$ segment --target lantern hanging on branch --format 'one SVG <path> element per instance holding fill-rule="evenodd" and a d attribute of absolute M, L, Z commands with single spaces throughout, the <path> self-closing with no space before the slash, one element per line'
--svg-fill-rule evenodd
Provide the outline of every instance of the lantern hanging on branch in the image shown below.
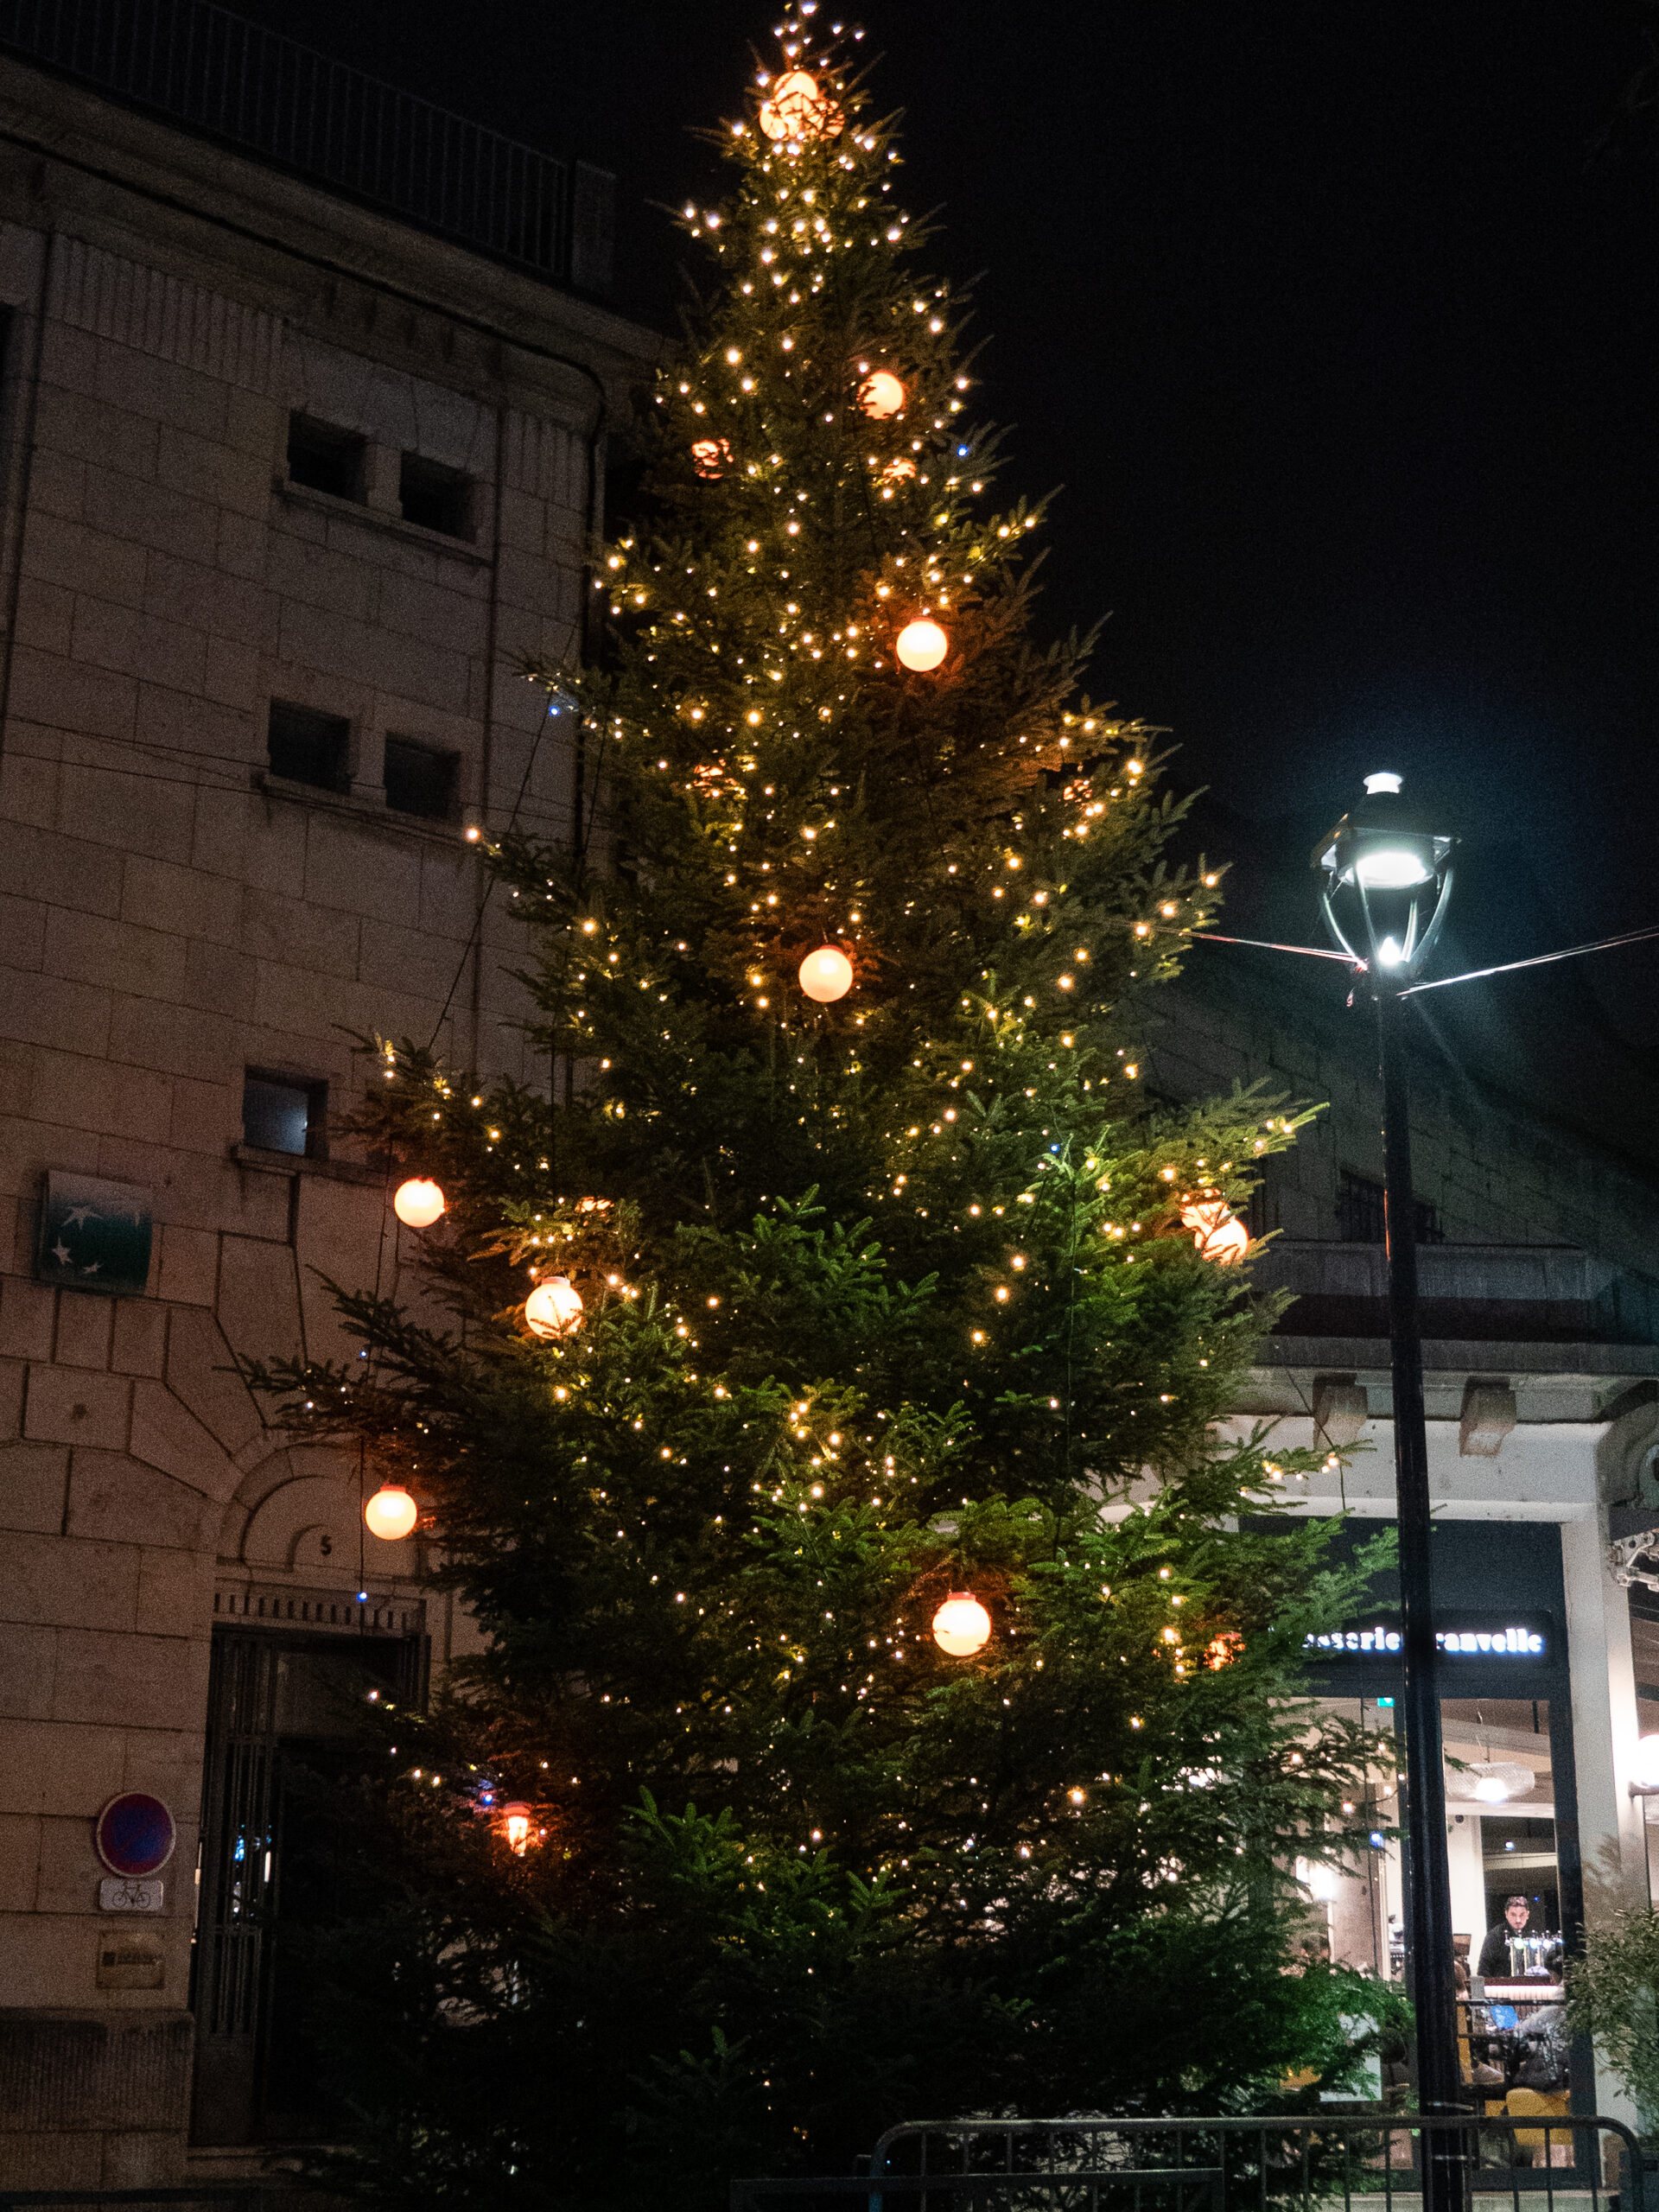
<path fill-rule="evenodd" d="M 879 369 L 867 375 L 858 390 L 859 404 L 865 413 L 873 419 L 880 420 L 896 416 L 904 410 L 907 396 L 906 386 L 899 378 L 886 369 Z"/>
<path fill-rule="evenodd" d="M 949 1656 L 970 1657 L 984 1647 L 991 1634 L 992 1622 L 984 1606 L 969 1592 L 951 1592 L 935 1614 L 931 1626 L 936 1643 Z"/>
<path fill-rule="evenodd" d="M 732 458 L 729 442 L 723 438 L 704 438 L 693 442 L 690 450 L 697 477 L 706 480 L 716 480 L 723 474 Z"/>
<path fill-rule="evenodd" d="M 779 75 L 760 108 L 758 118 L 762 132 L 773 142 L 791 141 L 804 143 L 811 139 L 838 136 L 844 124 L 844 115 L 838 104 L 820 92 L 816 78 L 805 70 L 791 70 Z"/>
<path fill-rule="evenodd" d="M 948 632 L 931 620 L 918 619 L 909 623 L 898 635 L 895 649 L 899 660 L 906 668 L 917 673 L 931 672 L 942 664 L 949 650 Z"/>
<path fill-rule="evenodd" d="M 1215 1190 L 1205 1190 L 1192 1194 L 1183 1200 L 1179 1217 L 1182 1226 L 1192 1231 L 1195 1244 L 1202 1255 L 1222 1266 L 1239 1264 L 1246 1256 L 1251 1240 L 1247 1228 Z"/>
<path fill-rule="evenodd" d="M 835 946 L 826 944 L 805 957 L 798 970 L 801 988 L 807 996 L 820 1004 L 832 1003 L 845 996 L 853 985 L 855 970 L 846 954 Z"/>
<path fill-rule="evenodd" d="M 541 1338 L 556 1338 L 572 1334 L 581 1326 L 584 1301 L 566 1276 L 560 1274 L 546 1278 L 534 1287 L 524 1307 L 524 1319 L 531 1332 Z"/>
<path fill-rule="evenodd" d="M 393 1208 L 398 1219 L 411 1228 L 423 1230 L 432 1225 L 445 1211 L 446 1202 L 443 1192 L 436 1181 L 425 1178 L 410 1178 L 402 1183 L 394 1193 Z"/>
<path fill-rule="evenodd" d="M 364 1503 L 364 1520 L 372 1535 L 383 1541 L 396 1541 L 410 1535 L 416 1526 L 420 1514 L 416 1500 L 404 1486 L 387 1481 Z"/>
<path fill-rule="evenodd" d="M 495 1826 L 503 1840 L 515 1855 L 524 1856 L 531 1840 L 533 1814 L 531 1807 L 523 1801 L 511 1801 L 496 1807 Z"/>

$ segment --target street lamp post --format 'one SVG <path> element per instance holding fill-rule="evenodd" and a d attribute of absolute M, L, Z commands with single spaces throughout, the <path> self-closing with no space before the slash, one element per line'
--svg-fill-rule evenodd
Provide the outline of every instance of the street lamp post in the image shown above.
<path fill-rule="evenodd" d="M 1450 898 L 1453 842 L 1403 801 L 1398 775 L 1368 776 L 1365 798 L 1315 849 L 1326 923 L 1338 945 L 1362 972 L 1376 1008 L 1383 1115 L 1386 1229 L 1404 1679 L 1403 1709 L 1410 1885 L 1410 1955 L 1420 2105 L 1426 2113 L 1456 2112 L 1463 2103 L 1458 2047 L 1442 1739 L 1431 1584 L 1431 1521 L 1418 1295 L 1416 1235 L 1401 998 L 1438 937 Z M 1421 2149 L 1425 2212 L 1455 2212 L 1464 2201 L 1465 2177 L 1456 2131 L 1426 2134 Z M 1343 926 L 1343 907 L 1358 914 L 1358 928 Z"/>

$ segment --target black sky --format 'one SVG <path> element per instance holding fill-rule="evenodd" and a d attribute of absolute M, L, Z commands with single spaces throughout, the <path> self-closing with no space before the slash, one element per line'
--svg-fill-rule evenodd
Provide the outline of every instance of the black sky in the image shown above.
<path fill-rule="evenodd" d="M 1231 922 L 1314 933 L 1313 899 L 1297 870 L 1370 767 L 1394 766 L 1450 806 L 1470 849 L 1450 957 L 1484 963 L 1658 921 L 1655 493 L 1659 457 L 1659 137 L 1630 130 L 1599 153 L 1647 49 L 1637 0 L 1102 0 L 1069 12 L 975 0 L 873 0 L 866 22 L 883 103 L 907 110 L 907 204 L 944 213 L 934 260 L 957 281 L 976 273 L 988 412 L 1014 427 L 1005 486 L 1034 493 L 1058 485 L 1041 618 L 1058 629 L 1105 617 L 1094 691 L 1173 730 L 1179 779 L 1211 788 L 1205 832 L 1234 868 Z M 599 0 L 587 7 L 429 0 L 241 0 L 241 11 L 531 141 L 616 169 L 623 198 L 619 304 L 668 327 L 680 244 L 652 206 L 709 188 L 709 157 L 686 130 L 738 110 L 751 39 L 768 47 L 772 16 L 734 0 Z M 1659 944 L 1569 969 L 1440 997 L 1459 1049 L 1616 1142 L 1659 1162 L 1650 1094 L 1659 1064 Z"/>

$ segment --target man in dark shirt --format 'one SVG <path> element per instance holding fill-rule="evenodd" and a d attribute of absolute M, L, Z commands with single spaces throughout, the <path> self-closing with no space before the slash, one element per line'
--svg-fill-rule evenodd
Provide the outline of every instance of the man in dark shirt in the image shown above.
<path fill-rule="evenodd" d="M 1483 1942 L 1477 1970 L 1481 1976 L 1504 1980 L 1515 1978 L 1510 1948 L 1510 1938 L 1524 1936 L 1529 1923 L 1529 1907 L 1525 1897 L 1516 1895 L 1506 1899 L 1503 1922 L 1488 1931 Z"/>

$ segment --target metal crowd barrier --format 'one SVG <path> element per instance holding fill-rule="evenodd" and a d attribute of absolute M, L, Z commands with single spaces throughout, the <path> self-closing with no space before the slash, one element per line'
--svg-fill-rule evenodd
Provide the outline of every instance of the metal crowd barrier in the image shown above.
<path fill-rule="evenodd" d="M 274 2212 L 284 2199 L 291 2202 L 295 2192 L 263 2182 L 227 2181 L 152 2187 L 0 2190 L 0 2208 L 23 2207 L 93 2208 L 165 2204 L 200 2208 L 202 2212 L 222 2207 L 239 2208 L 239 2212 Z"/>
<path fill-rule="evenodd" d="M 1424 2155 L 1449 2173 L 1465 2212 L 1648 2212 L 1647 2162 L 1634 2133 L 1621 2122 L 1595 2114 L 1436 2115 L 1355 2113 L 1244 2118 L 1113 2119 L 1091 2115 L 906 2123 L 881 2136 L 862 2176 L 734 2180 L 731 2190 L 732 2212 L 766 2212 L 774 2204 L 795 2212 L 862 2196 L 868 2212 L 1421 2212 Z"/>

